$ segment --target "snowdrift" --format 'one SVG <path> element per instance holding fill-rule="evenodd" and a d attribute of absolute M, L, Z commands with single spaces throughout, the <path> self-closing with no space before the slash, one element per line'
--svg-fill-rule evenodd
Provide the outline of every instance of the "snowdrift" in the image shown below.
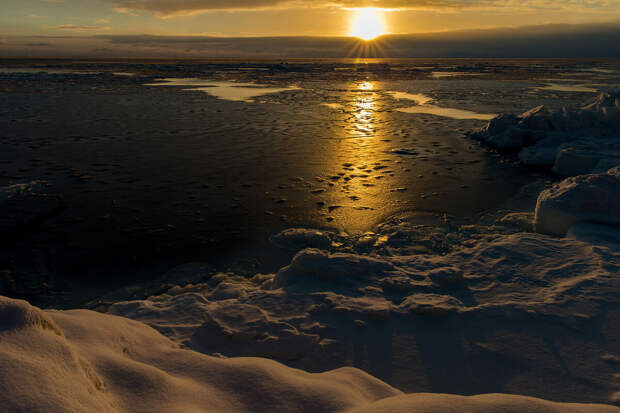
<path fill-rule="evenodd" d="M 312 374 L 289 368 L 272 361 L 254 358 L 222 359 L 179 348 L 176 344 L 144 324 L 126 319 L 84 310 L 65 311 L 43 311 L 24 302 L 0 297 L 0 405 L 3 411 L 54 412 L 364 412 L 500 412 L 596 412 L 607 413 L 620 412 L 619 408 L 601 405 L 554 403 L 527 397 L 496 395 L 466 397 L 432 394 L 406 395 L 357 369 L 345 368 L 320 374 Z"/>
<path fill-rule="evenodd" d="M 603 172 L 612 167 L 620 164 L 620 92 L 603 93 L 581 107 L 565 107 L 559 110 L 553 110 L 540 106 L 532 109 L 520 115 L 505 114 L 491 120 L 486 127 L 470 133 L 470 136 L 500 150 L 517 152 L 521 162 L 527 165 L 552 168 L 553 172 L 562 176 L 573 176 L 595 172 Z"/>

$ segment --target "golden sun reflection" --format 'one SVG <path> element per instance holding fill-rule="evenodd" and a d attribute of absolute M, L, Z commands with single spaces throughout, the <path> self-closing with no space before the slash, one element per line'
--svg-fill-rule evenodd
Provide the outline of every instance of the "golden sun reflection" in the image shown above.
<path fill-rule="evenodd" d="M 375 113 L 374 109 L 375 107 L 376 95 L 374 91 L 374 86 L 372 82 L 360 82 L 357 87 L 357 92 L 353 106 L 354 120 L 353 125 L 355 134 L 360 137 L 373 137 L 375 132 L 374 117 Z"/>
<path fill-rule="evenodd" d="M 356 9 L 352 17 L 350 32 L 351 36 L 357 37 L 367 41 L 373 39 L 386 33 L 383 10 L 376 8 L 363 8 L 361 9 Z"/>
<path fill-rule="evenodd" d="M 384 218 L 383 213 L 386 204 L 392 205 L 398 193 L 392 192 L 392 179 L 394 171 L 387 154 L 392 141 L 387 136 L 390 126 L 387 116 L 382 83 L 369 80 L 350 82 L 346 86 L 346 92 L 340 96 L 340 103 L 336 117 L 338 133 L 337 145 L 329 153 L 328 168 L 334 171 L 333 176 L 334 190 L 328 192 L 325 198 L 329 214 L 333 221 L 333 225 L 342 230 L 363 233 L 372 229 Z"/>

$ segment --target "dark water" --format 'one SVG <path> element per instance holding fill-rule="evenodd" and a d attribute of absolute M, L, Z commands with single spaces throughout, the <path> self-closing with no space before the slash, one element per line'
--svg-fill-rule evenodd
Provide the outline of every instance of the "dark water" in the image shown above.
<path fill-rule="evenodd" d="M 597 91 L 619 76 L 615 62 L 509 61 L 426 61 L 415 60 L 365 63 L 312 61 L 300 62 L 200 62 L 152 63 L 138 62 L 36 62 L 43 67 L 21 73 L 19 67 L 31 68 L 35 62 L 6 62 L 11 69 L 0 73 L 0 185 L 3 189 L 3 251 L 0 261 L 0 294 L 22 296 L 40 304 L 73 305 L 120 286 L 156 278 L 175 265 L 191 261 L 207 262 L 214 269 L 241 272 L 274 271 L 291 257 L 268 244 L 269 236 L 287 227 L 302 226 L 354 233 L 367 231 L 394 215 L 424 213 L 450 216 L 463 222 L 472 222 L 485 211 L 511 207 L 511 200 L 523 186 L 541 177 L 466 139 L 463 132 L 485 125 L 485 115 L 526 110 L 542 103 L 555 107 L 581 101 L 595 93 L 569 87 L 555 88 L 548 85 L 588 85 Z M 185 90 L 199 86 L 150 86 L 164 78 L 203 79 L 202 90 Z M 405 99 L 394 91 L 418 95 L 431 99 L 424 105 Z M 230 82 L 245 82 L 244 89 L 231 87 Z"/>

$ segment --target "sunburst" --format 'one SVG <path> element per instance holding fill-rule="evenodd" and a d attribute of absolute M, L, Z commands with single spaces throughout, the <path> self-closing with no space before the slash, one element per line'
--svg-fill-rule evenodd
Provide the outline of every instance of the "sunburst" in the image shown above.
<path fill-rule="evenodd" d="M 380 36 L 386 33 L 386 27 L 384 19 L 384 10 L 377 8 L 363 8 L 359 9 L 354 9 L 350 29 L 349 35 L 368 41 Z"/>

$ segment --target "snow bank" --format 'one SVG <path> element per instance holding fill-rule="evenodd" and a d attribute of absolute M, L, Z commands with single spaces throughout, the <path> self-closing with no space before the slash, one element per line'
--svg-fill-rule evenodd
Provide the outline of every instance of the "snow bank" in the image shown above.
<path fill-rule="evenodd" d="M 493 119 L 483 129 L 470 133 L 471 136 L 501 150 L 519 152 L 519 159 L 526 165 L 549 167 L 557 174 L 564 176 L 572 176 L 589 173 L 597 169 L 599 163 L 609 167 L 620 164 L 620 92 L 604 93 L 580 108 L 566 107 L 559 110 L 553 110 L 540 106 L 520 115 L 505 114 Z"/>
<path fill-rule="evenodd" d="M 596 231 L 581 228 L 575 237 L 558 239 L 541 234 L 516 232 L 511 219 L 500 219 L 490 226 L 429 227 L 393 222 L 380 226 L 376 232 L 352 237 L 324 232 L 331 241 L 329 251 L 309 247 L 298 252 L 288 265 L 276 273 L 244 277 L 233 274 L 217 274 L 208 281 L 176 287 L 141 300 L 119 302 L 108 306 L 107 312 L 145 322 L 186 347 L 208 354 L 267 357 L 315 371 L 337 367 L 345 360 L 387 380 L 406 375 L 411 390 L 479 393 L 494 392 L 527 394 L 556 400 L 614 402 L 620 387 L 613 378 L 620 370 L 602 359 L 605 354 L 617 352 L 616 328 L 592 327 L 593 320 L 609 317 L 620 302 L 620 245 L 614 237 L 601 238 Z M 401 350 L 392 352 L 392 343 L 399 343 Z M 579 341 L 580 351 L 570 347 Z M 601 328 L 584 334 L 583 329 Z M 594 385 L 584 386 L 584 377 Z M 564 366 L 570 366 L 571 374 L 566 374 Z M 429 366 L 417 370 L 408 366 Z M 549 341 L 557 348 L 550 352 Z M 368 244 L 375 245 L 369 254 Z"/>
<path fill-rule="evenodd" d="M 206 356 L 189 350 L 184 350 L 146 325 L 130 320 L 83 310 L 62 312 L 42 311 L 23 302 L 0 297 L 0 388 L 0 405 L 4 411 L 51 412 L 134 412 L 138 411 L 161 412 L 211 412 L 346 411 L 401 392 L 358 370 L 345 368 L 322 374 L 311 374 L 288 368 L 267 359 L 224 359 Z M 59 331 L 50 330 L 47 325 L 58 325 Z"/>
<path fill-rule="evenodd" d="M 538 232 L 555 235 L 564 236 L 571 226 L 580 222 L 587 222 L 611 225 L 620 225 L 620 177 L 619 168 L 613 168 L 608 173 L 584 175 L 568 178 L 541 193 L 538 199 L 535 216 L 535 225 Z"/>
<path fill-rule="evenodd" d="M 475 412 L 479 413 L 503 411 L 536 412 L 598 412 L 605 413 L 620 412 L 619 408 L 603 405 L 554 403 L 532 398 L 497 394 L 472 397 L 464 397 L 435 394 L 417 394 L 405 396 L 399 391 L 359 370 L 344 368 L 319 374 L 312 374 L 289 368 L 270 360 L 253 358 L 229 359 L 208 356 L 182 348 L 144 324 L 118 317 L 82 310 L 61 312 L 40 310 L 22 301 L 0 297 L 0 388 L 0 405 L 4 411 L 53 412 L 274 412 L 399 412 L 408 411 L 431 412 Z"/>

